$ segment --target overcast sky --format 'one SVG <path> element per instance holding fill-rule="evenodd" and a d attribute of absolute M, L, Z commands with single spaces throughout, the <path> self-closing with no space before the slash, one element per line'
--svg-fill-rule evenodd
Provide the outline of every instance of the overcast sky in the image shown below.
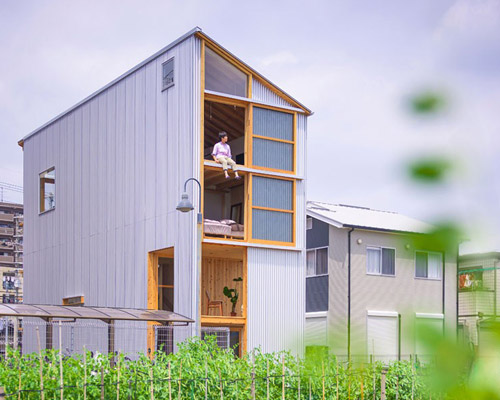
<path fill-rule="evenodd" d="M 500 132 L 500 0 L 340 1 L 260 1 L 246 2 L 224 1 L 33 1 L 1 0 L 0 5 L 0 181 L 22 185 L 22 151 L 16 144 L 20 138 L 101 87 L 189 30 L 196 26 L 314 111 L 308 126 L 308 199 L 396 211 L 429 220 L 451 216 L 493 225 L 500 223 L 498 207 L 500 196 L 499 162 Z M 453 158 L 459 166 L 442 189 L 422 188 L 407 180 L 404 165 L 412 158 L 432 154 L 443 154 Z M 426 89 L 437 90 L 447 96 L 449 106 L 439 115 L 428 119 L 412 115 L 406 106 L 407 97 Z M 4 192 L 4 198 L 15 200 L 12 193 Z"/>

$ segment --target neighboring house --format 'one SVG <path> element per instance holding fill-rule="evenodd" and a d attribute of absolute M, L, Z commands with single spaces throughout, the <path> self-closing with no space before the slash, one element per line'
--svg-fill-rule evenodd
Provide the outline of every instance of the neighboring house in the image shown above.
<path fill-rule="evenodd" d="M 497 318 L 500 314 L 498 308 L 500 299 L 498 289 L 500 285 L 500 249 L 485 250 L 480 248 L 470 241 L 461 245 L 458 264 L 459 296 L 459 311 L 458 315 L 459 329 L 463 340 L 473 346 L 481 352 L 486 350 L 482 345 L 486 344 L 490 338 L 491 333 L 500 328 Z"/>
<path fill-rule="evenodd" d="M 456 273 L 456 252 L 450 255 L 439 248 L 427 248 L 415 247 L 415 238 L 433 228 L 424 223 L 397 213 L 373 210 L 368 208 L 312 202 L 307 203 L 307 267 L 306 290 L 306 345 L 327 346 L 340 357 L 356 357 L 369 355 L 379 359 L 403 358 L 413 354 L 425 355 L 416 333 L 419 325 L 429 325 L 451 335 L 456 333 L 457 304 Z"/>
<path fill-rule="evenodd" d="M 0 289 L 0 303 L 21 303 L 23 296 L 23 204 L 0 202 L 0 278 L 2 282 Z"/>
<path fill-rule="evenodd" d="M 26 222 L 25 303 L 61 304 L 64 298 L 82 296 L 85 305 L 164 309 L 197 319 L 196 297 L 201 296 L 202 326 L 229 329 L 232 343 L 248 350 L 260 345 L 264 351 L 298 348 L 303 340 L 305 301 L 304 270 L 305 258 L 305 190 L 306 120 L 310 111 L 253 69 L 196 28 L 21 140 L 24 151 L 25 218 Z M 201 205 L 205 217 L 202 248 L 202 288 L 196 294 L 197 268 L 197 227 L 196 212 L 185 214 L 176 211 L 185 181 L 192 176 L 201 182 Z M 243 180 L 224 179 L 221 165 L 214 162 L 210 154 L 221 130 L 228 133 L 233 157 L 239 165 Z M 230 300 L 224 295 L 224 286 L 237 289 L 240 294 L 233 316 Z M 153 336 L 139 336 L 137 349 L 153 348 Z M 190 182 L 187 187 L 196 210 L 199 206 L 197 186 Z"/>

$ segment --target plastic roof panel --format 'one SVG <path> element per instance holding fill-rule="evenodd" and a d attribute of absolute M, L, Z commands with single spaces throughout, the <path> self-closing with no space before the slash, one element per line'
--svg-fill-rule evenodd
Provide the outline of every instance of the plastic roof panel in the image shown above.
<path fill-rule="evenodd" d="M 113 320 L 144 321 L 169 322 L 190 323 L 195 321 L 188 318 L 170 311 L 140 309 L 116 308 L 104 307 L 72 306 L 44 305 L 17 304 L 0 304 L 0 316 L 22 317 L 57 318 L 94 319 L 103 320 Z"/>

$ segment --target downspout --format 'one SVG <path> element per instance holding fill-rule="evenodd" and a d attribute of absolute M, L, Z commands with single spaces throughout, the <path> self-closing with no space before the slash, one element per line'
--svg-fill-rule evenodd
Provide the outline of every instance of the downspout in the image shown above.
<path fill-rule="evenodd" d="M 443 264 L 442 262 L 442 305 L 443 323 L 442 328 L 443 338 L 445 333 L 446 319 L 446 315 L 445 311 L 446 307 L 445 298 L 445 285 L 446 273 L 445 275 L 446 267 L 446 253 L 444 250 L 442 253 Z"/>
<path fill-rule="evenodd" d="M 352 228 L 348 231 L 348 296 L 347 325 L 347 348 L 348 362 L 350 362 L 351 356 L 351 233 L 356 229 Z"/>
<path fill-rule="evenodd" d="M 460 243 L 457 247 L 456 256 L 456 336 L 458 340 L 459 338 L 459 291 L 460 287 L 459 280 L 459 249 Z"/>

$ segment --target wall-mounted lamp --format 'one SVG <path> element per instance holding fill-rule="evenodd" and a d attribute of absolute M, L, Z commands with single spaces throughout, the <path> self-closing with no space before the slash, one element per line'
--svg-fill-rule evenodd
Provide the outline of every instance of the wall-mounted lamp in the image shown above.
<path fill-rule="evenodd" d="M 360 245 L 363 243 L 362 239 L 358 238 L 360 239 L 357 239 L 357 244 Z"/>

